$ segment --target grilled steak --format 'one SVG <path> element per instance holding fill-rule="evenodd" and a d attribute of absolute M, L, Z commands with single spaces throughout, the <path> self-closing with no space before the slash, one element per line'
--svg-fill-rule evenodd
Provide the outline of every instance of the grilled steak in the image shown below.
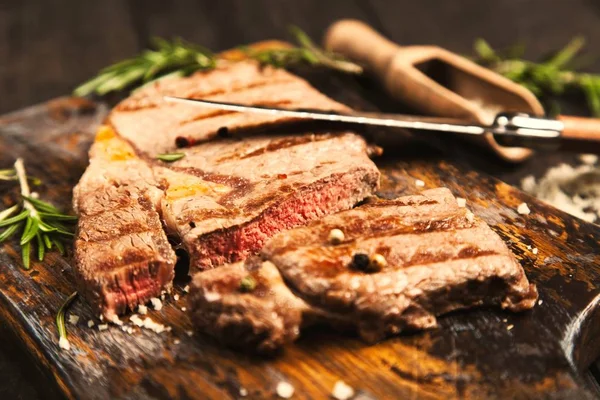
<path fill-rule="evenodd" d="M 240 260 L 258 251 L 269 238 L 282 230 L 298 226 L 328 214 L 349 208 L 372 193 L 378 185 L 379 172 L 367 155 L 368 149 L 364 139 L 352 133 L 303 131 L 285 124 L 291 119 L 259 115 L 215 112 L 192 106 L 163 102 L 163 95 L 210 98 L 233 101 L 285 104 L 295 107 L 313 107 L 342 110 L 344 106 L 329 99 L 311 87 L 303 80 L 282 70 L 260 67 L 253 63 L 238 63 L 186 78 L 163 81 L 137 92 L 114 109 L 101 129 L 90 154 L 90 165 L 74 191 L 74 205 L 80 217 L 75 253 L 76 269 L 82 289 L 106 316 L 112 317 L 145 302 L 170 286 L 175 258 L 163 228 L 190 252 L 192 268 L 205 269 Z M 183 159 L 170 163 L 156 160 L 158 153 L 181 151 L 186 155 Z M 224 130 L 236 133 L 235 137 L 221 137 Z M 270 135 L 258 132 L 258 128 L 272 131 Z"/>
<path fill-rule="evenodd" d="M 245 267 L 245 273 L 238 264 L 233 275 L 231 267 L 220 268 L 210 275 L 198 274 L 194 278 L 190 303 L 194 321 L 200 330 L 228 340 L 223 331 L 234 331 L 237 322 L 227 314 L 233 310 L 244 317 L 245 332 L 254 332 L 258 337 L 246 338 L 246 343 L 258 343 L 259 350 L 274 348 L 297 337 L 294 332 L 304 325 L 304 315 L 312 322 L 315 316 L 338 325 L 340 321 L 353 326 L 366 341 L 375 341 L 407 329 L 423 329 L 437 326 L 436 316 L 458 309 L 481 305 L 498 305 L 505 309 L 520 311 L 533 307 L 537 298 L 536 288 L 528 282 L 523 270 L 505 244 L 486 224 L 464 208 L 459 207 L 449 190 L 440 188 L 392 200 L 380 200 L 315 221 L 307 226 L 284 232 L 271 239 L 261 251 L 262 267 L 257 269 L 255 260 Z M 260 330 L 254 323 L 254 313 L 244 313 L 251 298 L 255 308 L 271 309 L 274 304 L 288 304 L 276 310 L 276 318 L 287 320 L 283 313 L 294 314 L 293 323 Z M 241 294 L 239 276 L 250 275 L 260 285 L 250 293 Z M 332 229 L 342 229 L 345 239 L 339 244 L 329 243 L 328 237 Z M 221 309 L 222 316 L 205 312 L 209 310 Z M 303 301 L 294 303 L 288 299 L 292 294 Z M 282 290 L 281 281 L 286 283 L 288 290 Z M 215 284 L 228 279 L 229 285 Z M 277 282 L 277 291 L 268 289 Z M 279 271 L 280 277 L 275 276 L 275 268 Z"/>

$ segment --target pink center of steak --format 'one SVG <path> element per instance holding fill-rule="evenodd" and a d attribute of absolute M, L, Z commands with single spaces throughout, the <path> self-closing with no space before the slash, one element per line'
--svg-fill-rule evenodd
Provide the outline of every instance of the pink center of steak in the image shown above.
<path fill-rule="evenodd" d="M 378 180 L 378 172 L 370 170 L 367 174 L 364 170 L 356 170 L 343 174 L 336 174 L 292 193 L 277 204 L 269 208 L 256 218 L 245 224 L 209 233 L 200 237 L 190 252 L 191 258 L 191 265 L 195 265 L 204 270 L 227 263 L 242 260 L 260 250 L 269 238 L 281 231 L 302 225 L 329 214 L 350 208 L 358 202 L 371 194 L 377 186 Z"/>

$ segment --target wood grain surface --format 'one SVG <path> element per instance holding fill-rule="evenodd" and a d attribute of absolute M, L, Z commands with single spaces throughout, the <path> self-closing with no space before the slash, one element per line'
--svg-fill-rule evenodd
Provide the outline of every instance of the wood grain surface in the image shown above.
<path fill-rule="evenodd" d="M 274 358 L 264 359 L 229 351 L 200 334 L 187 335 L 192 326 L 184 310 L 186 278 L 176 280 L 175 291 L 182 299 L 167 298 L 163 310 L 150 312 L 152 319 L 172 327 L 172 331 L 159 334 L 137 329 L 130 335 L 115 325 L 104 331 L 87 328 L 87 321 L 94 318 L 88 306 L 80 299 L 70 311 L 81 318 L 76 326 L 68 325 L 72 348 L 71 352 L 59 351 L 53 317 L 64 299 L 75 290 L 70 261 L 51 253 L 43 263 L 35 262 L 31 271 L 22 271 L 17 242 L 11 242 L 0 248 L 0 317 L 50 381 L 45 391 L 69 398 L 239 398 L 244 388 L 248 398 L 274 398 L 277 383 L 288 380 L 296 389 L 295 398 L 327 398 L 336 380 L 343 380 L 356 389 L 358 399 L 408 398 L 444 399 L 451 398 L 593 398 L 597 393 L 585 370 L 600 353 L 598 306 L 600 298 L 600 256 L 597 251 L 600 227 L 584 223 L 536 200 L 507 185 L 453 161 L 420 140 L 403 140 L 400 145 L 387 145 L 385 156 L 377 161 L 383 173 L 381 196 L 389 197 L 418 192 L 415 179 L 424 180 L 426 188 L 448 186 L 457 196 L 466 198 L 468 206 L 498 232 L 519 258 L 532 282 L 538 285 L 542 302 L 531 311 L 515 315 L 490 308 L 456 313 L 440 318 L 440 328 L 422 333 L 407 334 L 369 346 L 350 334 L 342 335 L 315 328 L 304 333 L 299 341 Z M 87 152 L 94 129 L 107 113 L 107 105 L 66 97 L 0 118 L 0 168 L 10 166 L 16 156 L 24 157 L 29 173 L 42 179 L 46 184 L 37 189 L 45 198 L 68 210 L 72 188 L 87 165 Z M 370 82 L 314 72 L 308 75 L 309 80 L 332 97 L 366 110 L 385 109 L 387 99 L 365 92 Z M 515 208 L 525 200 L 533 212 L 528 216 L 519 215 Z M 3 205 L 8 204 L 15 193 L 3 185 Z M 394 132 L 378 131 L 376 137 L 389 138 Z M 448 150 L 448 141 L 434 142 Z"/>

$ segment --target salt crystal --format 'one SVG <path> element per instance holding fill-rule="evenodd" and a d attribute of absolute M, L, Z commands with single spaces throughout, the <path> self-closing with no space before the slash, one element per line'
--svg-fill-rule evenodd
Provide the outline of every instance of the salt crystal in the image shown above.
<path fill-rule="evenodd" d="M 509 331 L 513 329 L 515 327 L 513 326 L 515 325 L 511 324 L 506 327 L 507 331 Z"/>
<path fill-rule="evenodd" d="M 176 345 L 180 343 L 180 340 L 179 339 L 175 339 L 174 342 L 175 346 Z"/>
<path fill-rule="evenodd" d="M 530 210 L 527 204 L 528 203 L 522 203 L 518 206 L 517 211 L 518 213 L 524 215 L 528 215 L 530 214 Z"/>
<path fill-rule="evenodd" d="M 156 298 L 151 298 L 150 301 L 152 305 L 155 310 L 160 311 L 162 308 L 162 302 L 160 299 Z"/>
<path fill-rule="evenodd" d="M 61 336 L 59 340 L 59 347 L 63 350 L 69 351 L 70 349 L 70 343 L 68 339 L 66 337 L 62 336 Z"/>
<path fill-rule="evenodd" d="M 425 182 L 421 180 L 417 179 L 416 181 L 415 179 L 415 185 L 418 187 L 423 187 L 425 186 Z"/>
<path fill-rule="evenodd" d="M 187 336 L 191 337 L 192 335 L 193 337 L 193 331 L 189 330 L 187 331 L 186 332 Z"/>
<path fill-rule="evenodd" d="M 543 300 L 540 299 L 538 302 L 538 305 L 542 305 L 543 304 Z"/>
<path fill-rule="evenodd" d="M 242 387 L 242 388 L 239 389 L 239 393 L 241 397 L 245 397 L 249 394 L 248 393 L 247 389 L 246 389 Z"/>
<path fill-rule="evenodd" d="M 276 390 L 278 396 L 282 398 L 288 399 L 292 397 L 294 393 L 294 388 L 291 384 L 287 382 L 282 381 L 278 383 Z"/>
<path fill-rule="evenodd" d="M 538 254 L 538 250 L 537 248 L 533 248 L 532 251 L 533 254 L 536 255 Z"/>
<path fill-rule="evenodd" d="M 143 326 L 143 322 L 141 318 L 137 315 L 133 315 L 130 317 L 130 321 L 135 325 L 139 327 L 141 327 Z"/>
<path fill-rule="evenodd" d="M 465 207 L 466 205 L 466 199 L 462 198 L 456 198 L 457 203 L 459 207 Z"/>
<path fill-rule="evenodd" d="M 138 309 L 139 314 L 144 315 L 148 314 L 147 313 L 147 309 L 148 310 L 146 306 L 144 305 L 140 305 L 139 304 Z"/>
<path fill-rule="evenodd" d="M 187 309 L 186 307 L 181 307 L 181 310 L 185 312 Z"/>
<path fill-rule="evenodd" d="M 185 293 L 189 293 L 189 289 L 190 289 L 189 285 L 186 285 L 183 289 L 183 290 Z"/>
<path fill-rule="evenodd" d="M 341 380 L 340 380 L 335 383 L 335 384 L 331 393 L 334 398 L 338 400 L 347 400 L 354 396 L 354 389 Z"/>
<path fill-rule="evenodd" d="M 121 326 L 123 325 L 123 321 L 121 321 L 117 315 L 113 315 L 109 321 L 116 325 Z"/>
<path fill-rule="evenodd" d="M 584 164 L 589 165 L 597 164 L 596 163 L 598 160 L 598 156 L 594 154 L 581 154 L 579 157 L 580 161 Z"/>
<path fill-rule="evenodd" d="M 132 334 L 133 332 L 133 327 L 127 327 L 127 332 L 128 334 Z"/>
<path fill-rule="evenodd" d="M 68 322 L 73 325 L 75 325 L 77 324 L 79 320 L 79 316 L 75 315 L 70 315 L 69 318 Z"/>
<path fill-rule="evenodd" d="M 468 222 L 470 223 L 474 222 L 474 215 L 471 211 L 467 211 L 465 215 Z"/>
<path fill-rule="evenodd" d="M 109 326 L 107 325 L 109 324 L 102 324 L 98 325 L 98 330 L 101 331 L 107 330 Z"/>
<path fill-rule="evenodd" d="M 88 328 L 92 328 L 95 324 L 93 320 L 89 320 L 87 323 Z"/>
<path fill-rule="evenodd" d="M 174 300 L 177 301 L 178 301 L 180 297 L 179 296 L 178 294 L 175 294 L 173 297 Z"/>

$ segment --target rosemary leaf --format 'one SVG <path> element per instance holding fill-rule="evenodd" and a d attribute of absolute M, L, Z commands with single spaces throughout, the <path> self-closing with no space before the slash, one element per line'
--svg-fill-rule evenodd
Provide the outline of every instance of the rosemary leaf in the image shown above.
<path fill-rule="evenodd" d="M 23 267 L 26 271 L 30 269 L 30 248 L 31 244 L 32 243 L 28 242 L 21 246 L 22 254 Z"/>
<path fill-rule="evenodd" d="M 73 221 L 77 221 L 78 218 L 76 216 L 60 214 L 58 213 L 53 213 L 39 212 L 38 214 L 41 218 L 45 218 L 51 220 Z"/>
<path fill-rule="evenodd" d="M 0 221 L 0 227 L 8 226 L 20 221 L 26 218 L 30 214 L 29 210 L 23 210 L 22 212 L 17 215 L 7 219 Z"/>
<path fill-rule="evenodd" d="M 65 317 L 66 311 L 70 306 L 76 298 L 79 292 L 73 292 L 65 301 L 61 306 L 58 311 L 55 320 L 59 336 L 61 338 L 67 339 L 67 332 L 65 322 Z"/>
<path fill-rule="evenodd" d="M 160 154 L 156 156 L 156 159 L 166 162 L 173 162 L 181 159 L 185 157 L 185 153 L 167 153 L 165 154 Z"/>
<path fill-rule="evenodd" d="M 48 250 L 52 249 L 52 242 L 47 234 L 42 234 L 42 236 L 45 246 Z"/>
<path fill-rule="evenodd" d="M 39 261 L 43 261 L 45 253 L 45 246 L 41 236 L 39 232 L 37 232 L 36 235 L 37 244 L 38 252 L 38 259 Z"/>
<path fill-rule="evenodd" d="M 21 226 L 23 224 L 17 223 L 12 225 L 11 225 L 5 230 L 0 234 L 0 243 L 4 242 L 6 240 L 12 236 Z"/>
<path fill-rule="evenodd" d="M 39 225 L 38 220 L 32 217 L 29 217 L 26 222 L 26 225 L 22 235 L 21 240 L 20 242 L 21 246 L 27 243 L 28 243 L 35 237 L 39 230 Z"/>
<path fill-rule="evenodd" d="M 51 240 L 54 245 L 62 256 L 63 254 L 64 256 L 65 252 L 64 247 L 62 243 L 58 239 L 54 238 L 51 238 Z"/>
<path fill-rule="evenodd" d="M 7 209 L 0 212 L 0 221 L 2 221 L 6 219 L 12 215 L 18 210 L 19 206 L 18 204 L 15 205 Z"/>
<path fill-rule="evenodd" d="M 22 197 L 30 203 L 37 209 L 42 212 L 60 214 L 60 211 L 55 207 L 49 203 L 46 202 L 41 200 L 30 197 L 31 196 L 22 195 Z"/>

